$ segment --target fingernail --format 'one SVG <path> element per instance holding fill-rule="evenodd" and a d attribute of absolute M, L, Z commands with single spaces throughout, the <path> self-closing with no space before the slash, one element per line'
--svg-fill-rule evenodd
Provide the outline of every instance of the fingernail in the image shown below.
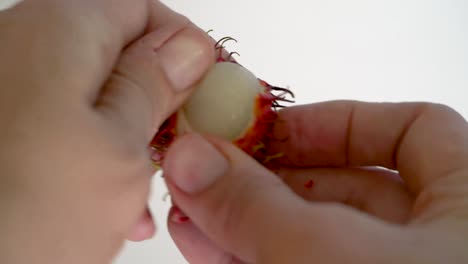
<path fill-rule="evenodd" d="M 212 51 L 206 38 L 198 31 L 192 28 L 188 28 L 178 33 L 165 43 L 161 48 L 156 51 L 159 55 L 162 67 L 172 85 L 176 91 L 182 91 L 193 85 L 207 69 L 212 59 L 211 56 Z"/>
<path fill-rule="evenodd" d="M 170 172 L 169 174 L 174 184 L 183 191 L 189 194 L 195 194 L 204 191 L 214 183 L 227 172 L 229 164 L 223 155 L 212 145 L 200 135 L 190 134 L 180 139 L 172 150 L 174 155 L 168 154 L 176 159 L 170 157 L 168 163 Z"/>
<path fill-rule="evenodd" d="M 170 218 L 170 221 L 175 223 L 180 224 L 185 223 L 190 221 L 190 218 L 183 213 L 178 207 L 173 207 L 172 210 Z"/>

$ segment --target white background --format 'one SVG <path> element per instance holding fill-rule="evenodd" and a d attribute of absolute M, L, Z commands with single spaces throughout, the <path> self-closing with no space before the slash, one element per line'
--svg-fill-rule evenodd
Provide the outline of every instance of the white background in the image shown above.
<path fill-rule="evenodd" d="M 273 84 L 290 87 L 298 96 L 298 104 L 337 99 L 353 99 L 371 101 L 430 101 L 448 104 L 468 118 L 468 1 L 464 0 L 302 0 L 275 1 L 271 0 L 200 0 L 165 0 L 167 4 L 187 16 L 204 29 L 214 29 L 213 37 L 219 38 L 227 35 L 235 37 L 240 43 L 227 47 L 240 53 L 240 62 L 262 78 Z M 155 182 L 151 206 L 159 224 L 159 231 L 156 239 L 140 244 L 128 244 L 115 264 L 186 263 L 176 250 L 165 229 L 165 218 L 169 204 L 161 201 L 165 191 L 162 182 L 159 178 Z M 1 5 L 13 0 L 0 0 Z"/>

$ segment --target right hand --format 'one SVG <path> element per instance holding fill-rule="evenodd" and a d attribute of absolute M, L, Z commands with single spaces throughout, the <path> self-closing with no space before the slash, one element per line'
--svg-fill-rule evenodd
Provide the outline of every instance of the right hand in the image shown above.
<path fill-rule="evenodd" d="M 280 138 L 287 136 L 290 140 L 276 143 L 273 148 L 287 155 L 281 160 L 283 181 L 226 141 L 195 135 L 187 135 L 176 141 L 169 151 L 164 167 L 167 182 L 173 199 L 180 209 L 173 209 L 170 216 L 169 229 L 179 248 L 190 263 L 216 264 L 221 263 L 415 263 L 468 263 L 468 124 L 459 114 L 444 106 L 424 103 L 380 104 L 353 102 L 328 102 L 285 109 L 280 115 L 284 122 L 276 127 L 275 134 Z M 310 179 L 316 184 L 311 190 L 303 186 Z M 362 166 L 381 166 L 392 170 L 375 168 L 369 169 Z"/>

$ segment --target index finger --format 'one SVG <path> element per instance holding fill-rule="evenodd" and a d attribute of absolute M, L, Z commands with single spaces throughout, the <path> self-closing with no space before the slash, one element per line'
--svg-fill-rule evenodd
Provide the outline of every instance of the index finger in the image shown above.
<path fill-rule="evenodd" d="M 452 109 L 441 105 L 425 103 L 368 103 L 348 101 L 335 101 L 287 108 L 280 112 L 281 121 L 276 125 L 274 133 L 277 138 L 287 138 L 287 140 L 273 142 L 271 148 L 276 152 L 282 152 L 286 155 L 278 161 L 284 166 L 307 167 L 322 167 L 327 166 L 342 167 L 365 166 L 379 166 L 398 170 L 412 191 L 417 193 L 425 186 L 440 177 L 466 168 L 468 161 L 468 126 L 466 120 Z"/>

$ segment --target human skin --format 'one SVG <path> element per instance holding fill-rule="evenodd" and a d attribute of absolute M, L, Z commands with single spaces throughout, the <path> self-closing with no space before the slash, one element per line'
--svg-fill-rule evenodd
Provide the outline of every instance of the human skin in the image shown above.
<path fill-rule="evenodd" d="M 285 153 L 280 161 L 279 177 L 263 167 L 227 142 L 194 134 L 187 135 L 176 141 L 169 151 L 164 166 L 166 178 L 175 205 L 169 217 L 169 230 L 182 253 L 192 264 L 242 263 L 468 263 L 468 137 L 468 124 L 462 116 L 447 106 L 428 103 L 369 103 L 349 101 L 337 101 L 292 107 L 280 112 L 280 121 L 273 132 L 281 140 L 271 146 L 275 151 Z M 312 179 L 314 186 L 305 186 Z"/>
<path fill-rule="evenodd" d="M 0 109 L 1 133 L 0 164 L 3 170 L 0 179 L 0 263 L 110 263 L 125 239 L 142 240 L 153 236 L 154 226 L 146 208 L 150 177 L 153 173 L 147 146 L 160 124 L 190 96 L 194 84 L 214 60 L 212 41 L 185 18 L 173 12 L 158 2 L 113 0 L 87 1 L 30 0 L 6 12 L 0 13 L 0 76 L 1 84 Z M 286 154 L 278 177 L 226 142 L 193 134 L 184 136 L 173 145 L 164 166 L 173 201 L 183 210 L 172 208 L 168 229 L 179 247 L 190 263 L 468 263 L 467 252 L 467 124 L 462 117 L 447 107 L 425 103 L 403 104 L 373 104 L 343 101 L 293 107 L 279 114 L 284 121 L 276 126 L 275 133 L 279 138 L 289 138 L 271 147 Z M 311 190 L 303 186 L 310 178 L 316 183 Z M 361 166 L 378 166 L 392 168 L 398 172 Z M 188 222 L 182 211 L 191 218 Z"/>
<path fill-rule="evenodd" d="M 0 175 L 0 263 L 100 263 L 110 263 L 127 238 L 138 241 L 150 238 L 156 230 L 147 206 L 151 176 L 155 173 L 150 160 L 149 142 L 162 122 L 190 96 L 193 86 L 214 61 L 213 41 L 201 30 L 157 1 L 96 0 L 26 0 L 13 8 L 0 13 L 0 120 L 1 124 Z"/>

